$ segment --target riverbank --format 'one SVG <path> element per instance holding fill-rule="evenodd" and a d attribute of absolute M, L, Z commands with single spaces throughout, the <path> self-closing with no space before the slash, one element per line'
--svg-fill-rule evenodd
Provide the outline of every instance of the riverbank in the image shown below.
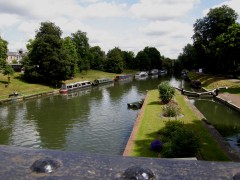
<path fill-rule="evenodd" d="M 8 86 L 8 78 L 2 74 L 0 72 L 0 93 L 1 91 L 0 98 L 1 104 L 4 104 L 9 101 L 15 100 L 20 101 L 25 98 L 28 99 L 28 97 L 35 97 L 42 96 L 42 95 L 58 91 L 59 89 L 55 87 L 51 87 L 46 85 L 25 82 L 22 78 L 23 73 L 16 73 L 12 76 L 10 76 L 10 83 Z M 62 82 L 65 83 L 69 83 L 87 80 L 92 82 L 96 79 L 103 78 L 114 78 L 117 74 L 113 73 L 109 73 L 95 70 L 89 70 L 89 71 L 77 74 L 73 79 Z M 14 93 L 12 92 L 17 91 L 19 95 L 17 98 L 9 98 L 9 95 Z M 128 70 L 123 72 L 123 74 L 126 73 L 126 74 L 130 73 L 134 74 L 136 72 L 134 71 Z"/>
<path fill-rule="evenodd" d="M 130 138 L 130 141 L 123 156 L 155 157 L 158 157 L 158 154 L 150 150 L 150 143 L 158 137 L 158 131 L 165 126 L 165 122 L 170 120 L 161 116 L 163 104 L 160 103 L 158 91 L 154 90 L 148 92 L 148 96 L 144 103 L 145 104 L 141 110 L 133 130 L 133 134 L 130 136 L 136 138 L 134 139 Z M 193 130 L 200 138 L 201 143 L 201 147 L 199 153 L 198 159 L 210 161 L 229 161 L 231 160 L 221 147 L 217 141 L 210 133 L 202 120 L 202 118 L 196 113 L 197 109 L 193 110 L 189 104 L 186 98 L 179 93 L 174 97 L 182 109 L 183 117 L 178 119 L 183 121 L 187 128 Z"/>

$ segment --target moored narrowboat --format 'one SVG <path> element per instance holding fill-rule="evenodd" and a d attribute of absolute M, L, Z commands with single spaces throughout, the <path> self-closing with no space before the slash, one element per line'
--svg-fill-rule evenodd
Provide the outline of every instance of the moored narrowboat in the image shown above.
<path fill-rule="evenodd" d="M 112 83 L 113 83 L 113 79 L 109 78 L 100 78 L 102 79 L 97 79 L 93 81 L 92 85 L 95 86 L 103 84 Z"/>
<path fill-rule="evenodd" d="M 90 87 L 92 86 L 90 85 L 92 85 L 90 81 L 81 81 L 83 82 L 79 82 L 68 84 L 66 84 L 62 85 L 61 89 L 58 91 L 62 94 L 64 94 L 69 92 L 72 91 L 85 88 Z"/>
<path fill-rule="evenodd" d="M 120 75 L 116 76 L 114 80 L 118 82 L 119 81 L 129 80 L 133 79 L 133 78 L 132 74 L 127 74 L 123 75 Z"/>
<path fill-rule="evenodd" d="M 148 75 L 148 73 L 144 71 L 140 72 L 138 72 L 135 74 L 135 78 L 140 78 L 149 76 Z"/>

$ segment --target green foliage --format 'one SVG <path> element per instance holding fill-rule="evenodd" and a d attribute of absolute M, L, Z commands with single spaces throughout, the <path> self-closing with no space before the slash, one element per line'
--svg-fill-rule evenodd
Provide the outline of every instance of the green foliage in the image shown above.
<path fill-rule="evenodd" d="M 90 50 L 90 65 L 91 69 L 100 70 L 104 70 L 105 56 L 105 52 L 101 50 L 102 49 L 98 46 L 93 46 L 95 47 L 91 47 Z"/>
<path fill-rule="evenodd" d="M 163 116 L 168 117 L 176 117 L 180 115 L 181 113 L 181 109 L 176 102 L 172 101 L 169 102 L 169 103 L 164 106 L 163 107 Z"/>
<path fill-rule="evenodd" d="M 74 77 L 74 76 L 79 70 L 78 71 L 77 61 L 78 59 L 76 47 L 73 42 L 72 42 L 70 37 L 66 37 L 65 39 L 64 37 L 63 43 L 63 47 L 62 51 L 66 51 L 65 52 L 67 55 L 68 56 L 67 59 L 69 59 L 70 67 L 70 74 L 69 72 L 70 77 Z"/>
<path fill-rule="evenodd" d="M 179 121 L 168 121 L 165 126 L 160 132 L 160 134 L 164 140 L 163 150 L 162 150 L 161 154 L 163 157 L 170 158 L 177 158 L 190 157 L 194 157 L 196 154 L 200 146 L 200 141 L 198 136 L 197 136 L 191 131 L 185 128 L 183 123 Z"/>
<path fill-rule="evenodd" d="M 7 54 L 7 48 L 8 42 L 1 38 L 1 35 L 0 37 L 0 69 L 1 69 L 5 66 L 6 62 Z"/>
<path fill-rule="evenodd" d="M 14 70 L 11 65 L 6 65 L 4 68 L 3 74 L 6 75 L 13 75 L 14 74 Z"/>
<path fill-rule="evenodd" d="M 88 41 L 89 41 L 88 37 L 86 32 L 83 32 L 79 30 L 75 33 L 70 34 L 72 35 L 71 39 L 72 41 L 75 45 L 77 51 L 78 57 L 78 67 L 80 71 L 80 72 L 84 70 L 86 71 L 89 70 L 90 66 L 89 58 L 90 56 L 90 46 Z"/>
<path fill-rule="evenodd" d="M 223 6 L 215 8 L 210 10 L 206 16 L 201 19 L 197 19 L 194 25 L 193 45 L 188 45 L 183 49 L 183 53 L 178 57 L 178 59 L 184 68 L 191 70 L 192 69 L 203 68 L 205 72 L 218 74 L 226 71 L 236 72 L 240 64 L 235 62 L 237 61 L 232 59 L 234 55 L 234 58 L 238 56 L 239 49 L 228 49 L 224 50 L 225 47 L 229 47 L 233 45 L 232 42 L 228 42 L 226 39 L 230 32 L 232 39 L 234 35 L 229 31 L 229 27 L 235 25 L 238 15 L 234 10 L 224 4 Z M 238 40 L 234 41 L 239 44 Z M 226 70 L 225 67 L 230 68 Z M 232 67 L 228 67 L 232 64 Z M 236 47 L 236 43 L 234 46 Z M 231 62 L 236 61 L 233 63 Z"/>
<path fill-rule="evenodd" d="M 162 58 L 159 51 L 154 47 L 145 47 L 144 50 L 138 52 L 138 53 L 135 59 L 135 69 L 142 70 L 159 69 L 163 68 L 162 67 Z"/>
<path fill-rule="evenodd" d="M 196 69 L 197 58 L 196 55 L 196 50 L 193 45 L 189 44 L 187 44 L 183 49 L 183 53 L 181 53 L 178 57 L 179 61 L 180 60 L 182 68 L 183 66 L 184 68 L 189 70 Z"/>
<path fill-rule="evenodd" d="M 230 26 L 227 31 L 228 32 L 224 33 L 217 37 L 216 42 L 217 49 L 216 54 L 216 55 L 218 58 L 218 64 L 220 64 L 216 67 L 220 70 L 218 71 L 223 71 L 227 74 L 237 76 L 237 74 L 240 74 L 240 68 L 239 70 L 240 64 L 240 59 L 239 61 L 240 53 L 240 24 L 235 24 L 231 26 Z"/>
<path fill-rule="evenodd" d="M 150 69 L 161 69 L 162 67 L 162 61 L 160 52 L 154 47 L 145 47 L 143 51 L 146 53 L 150 62 Z"/>
<path fill-rule="evenodd" d="M 161 98 L 162 102 L 167 103 L 172 99 L 175 94 L 175 88 L 171 86 L 170 85 L 168 81 L 164 81 L 162 82 L 158 85 L 158 89 L 160 96 L 160 100 Z"/>
<path fill-rule="evenodd" d="M 147 52 L 142 51 L 138 52 L 138 53 L 135 59 L 135 65 L 136 69 L 143 70 L 149 70 L 150 68 L 150 60 L 147 54 L 145 53 Z"/>
<path fill-rule="evenodd" d="M 115 48 L 111 50 L 107 53 L 107 57 L 105 65 L 105 69 L 107 72 L 116 73 L 121 73 L 124 69 L 124 61 L 122 51 L 117 47 L 115 47 Z"/>
<path fill-rule="evenodd" d="M 134 55 L 135 57 L 134 52 L 130 51 L 122 51 L 124 60 L 125 67 L 129 69 L 135 69 L 135 64 L 134 57 Z"/>
<path fill-rule="evenodd" d="M 178 131 L 178 130 L 183 128 L 184 127 L 184 123 L 182 121 L 176 120 L 170 120 L 165 123 L 165 127 L 159 131 L 160 135 L 165 137 L 169 139 L 166 140 L 168 141 L 176 134 L 174 133 Z M 166 142 L 165 140 L 164 142 Z"/>
<path fill-rule="evenodd" d="M 26 80 L 36 82 L 40 82 L 48 84 L 55 84 L 59 82 L 70 78 L 73 73 L 73 69 L 74 63 L 72 60 L 72 54 L 68 51 L 66 43 L 64 47 L 64 42 L 61 38 L 62 30 L 61 32 L 60 28 L 53 23 L 49 22 L 42 22 L 39 30 L 36 35 L 34 40 L 30 41 L 28 45 L 29 52 L 28 56 L 24 58 L 23 63 L 25 70 L 24 76 Z"/>

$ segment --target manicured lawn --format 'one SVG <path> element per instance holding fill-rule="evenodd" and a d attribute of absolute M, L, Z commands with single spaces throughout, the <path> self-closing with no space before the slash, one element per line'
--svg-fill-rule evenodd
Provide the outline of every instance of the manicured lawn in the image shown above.
<path fill-rule="evenodd" d="M 154 91 L 149 91 L 148 96 L 146 107 L 144 112 L 142 118 L 133 148 L 131 156 L 152 157 L 158 157 L 158 154 L 150 150 L 150 144 L 153 140 L 158 138 L 158 131 L 165 126 L 165 122 L 170 120 L 166 118 L 161 117 L 162 109 L 163 105 L 160 103 L 158 90 L 152 90 Z M 200 153 L 205 160 L 212 161 L 229 161 L 229 159 L 221 149 L 213 137 L 209 133 L 207 129 L 206 130 L 201 121 L 190 107 L 188 106 L 186 101 L 183 96 L 178 93 L 176 94 L 175 99 L 181 107 L 182 113 L 185 116 L 179 119 L 179 120 L 183 121 L 186 127 L 191 130 L 200 137 L 201 144 Z"/>

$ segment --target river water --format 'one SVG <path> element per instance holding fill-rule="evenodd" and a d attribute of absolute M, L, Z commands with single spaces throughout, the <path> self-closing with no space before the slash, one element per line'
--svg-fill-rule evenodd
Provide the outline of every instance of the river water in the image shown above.
<path fill-rule="evenodd" d="M 176 87 L 188 85 L 174 77 L 153 77 L 142 80 L 135 80 L 128 82 L 111 84 L 71 93 L 67 95 L 55 95 L 36 99 L 18 103 L 14 103 L 0 107 L 0 144 L 5 145 L 9 145 L 39 149 L 56 149 L 66 151 L 73 151 L 90 152 L 103 154 L 120 155 L 122 154 L 126 145 L 139 110 L 132 110 L 127 108 L 127 103 L 141 100 L 146 94 L 147 90 L 156 89 L 158 85 L 165 80 L 169 80 L 171 84 Z M 238 114 L 219 103 L 214 102 L 210 99 L 205 100 L 193 99 L 192 101 L 200 110 L 208 113 L 204 114 L 208 120 L 218 127 L 227 139 L 230 139 L 230 143 L 236 141 L 236 137 L 240 128 L 240 119 Z M 213 111 L 217 112 L 211 117 Z"/>

